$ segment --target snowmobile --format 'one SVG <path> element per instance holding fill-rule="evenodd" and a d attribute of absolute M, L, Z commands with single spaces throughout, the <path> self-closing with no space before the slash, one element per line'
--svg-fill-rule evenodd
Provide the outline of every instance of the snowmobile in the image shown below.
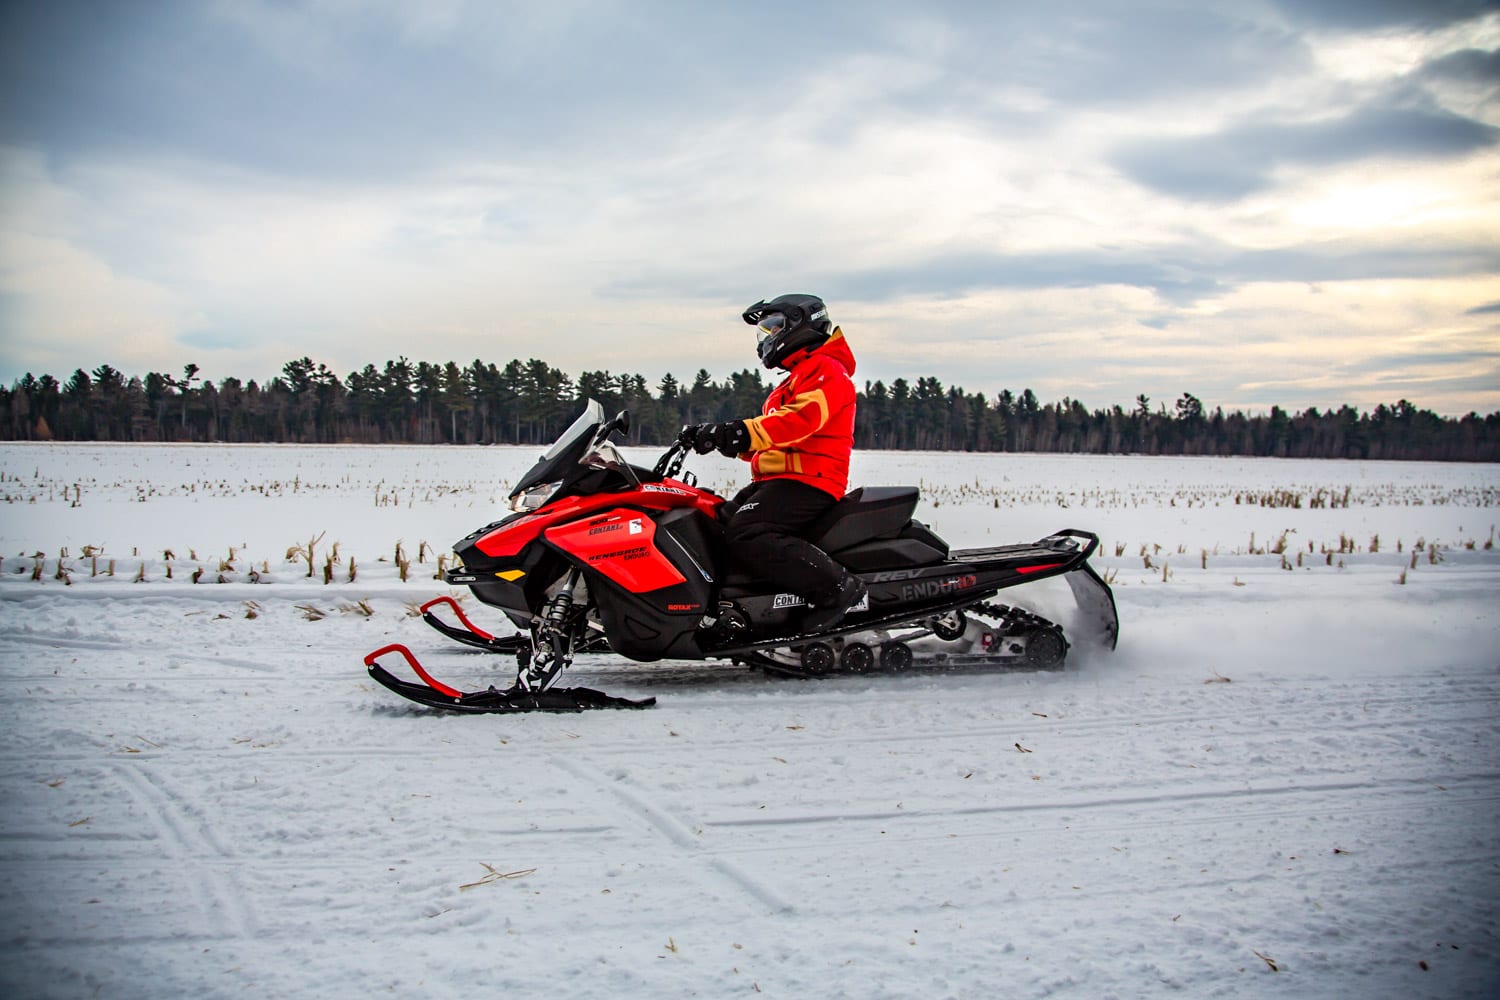
<path fill-rule="evenodd" d="M 500 610 L 517 632 L 498 636 L 472 622 L 453 597 L 438 597 L 421 606 L 424 619 L 442 634 L 470 646 L 517 657 L 517 674 L 509 688 L 464 692 L 434 679 L 404 644 L 373 650 L 364 661 L 372 678 L 395 693 L 426 706 L 471 713 L 633 708 L 654 704 L 554 684 L 578 653 L 607 651 L 637 661 L 718 659 L 799 677 L 909 669 L 915 664 L 1000 664 L 1042 669 L 1061 668 L 1071 646 L 1059 625 L 1027 610 L 992 601 L 1000 591 L 1052 577 L 1063 576 L 1079 608 L 1076 640 L 1113 650 L 1119 623 L 1111 590 L 1087 562 L 1100 543 L 1094 533 L 1068 528 L 1033 543 L 954 551 L 926 525 L 912 518 L 920 496 L 916 487 L 862 487 L 847 493 L 807 536 L 867 585 L 868 595 L 834 625 L 817 631 L 800 627 L 808 606 L 802 598 L 768 586 L 726 564 L 721 524 L 727 502 L 681 469 L 692 448 L 686 434 L 671 444 L 651 470 L 630 464 L 611 439 L 630 430 L 627 411 L 608 419 L 599 403 L 589 399 L 583 413 L 516 484 L 509 497 L 513 514 L 477 529 L 453 546 L 460 563 L 445 573 L 445 583 L 467 587 L 482 604 Z M 402 657 L 420 680 L 400 680 L 378 662 L 391 653 Z M 439 615 L 446 608 L 457 625 Z"/>

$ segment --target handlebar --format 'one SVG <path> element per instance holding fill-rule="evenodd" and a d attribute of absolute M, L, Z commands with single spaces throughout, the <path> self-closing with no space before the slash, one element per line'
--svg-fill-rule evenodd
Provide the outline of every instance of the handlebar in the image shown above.
<path fill-rule="evenodd" d="M 678 478 L 688 453 L 692 450 L 690 446 L 680 438 L 675 439 L 666 451 L 661 455 L 653 469 L 653 474 L 659 477 L 668 478 Z"/>

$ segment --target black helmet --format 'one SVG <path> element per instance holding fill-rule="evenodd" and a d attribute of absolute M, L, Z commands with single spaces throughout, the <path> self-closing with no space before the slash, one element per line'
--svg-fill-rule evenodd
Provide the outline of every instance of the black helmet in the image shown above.
<path fill-rule="evenodd" d="M 802 294 L 786 294 L 769 301 L 762 300 L 747 308 L 742 315 L 746 323 L 757 326 L 759 339 L 757 352 L 765 368 L 777 367 L 799 350 L 816 348 L 827 342 L 833 330 L 825 304 L 817 296 Z"/>

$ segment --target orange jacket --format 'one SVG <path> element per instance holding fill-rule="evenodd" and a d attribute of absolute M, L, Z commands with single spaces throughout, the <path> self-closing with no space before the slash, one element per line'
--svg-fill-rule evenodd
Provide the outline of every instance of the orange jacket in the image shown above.
<path fill-rule="evenodd" d="M 828 342 L 793 363 L 786 378 L 767 396 L 762 415 L 746 420 L 751 440 L 750 451 L 739 456 L 750 460 L 754 480 L 785 478 L 799 480 L 840 498 L 846 493 L 856 410 L 856 389 L 851 377 L 857 363 L 840 329 L 836 327 Z"/>

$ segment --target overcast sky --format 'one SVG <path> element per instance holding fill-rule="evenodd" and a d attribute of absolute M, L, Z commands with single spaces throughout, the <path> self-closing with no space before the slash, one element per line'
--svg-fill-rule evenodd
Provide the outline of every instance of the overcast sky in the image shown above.
<path fill-rule="evenodd" d="M 109 364 L 135 375 L 199 364 L 204 378 L 269 378 L 304 354 L 340 374 L 402 355 L 415 361 L 543 359 L 575 376 L 585 369 L 720 377 L 757 363 L 742 308 L 785 291 L 823 295 L 859 357 L 858 381 L 931 375 L 975 393 L 1031 388 L 1046 402 L 1070 396 L 1096 407 L 1193 395 L 1231 410 L 1409 401 L 1447 414 L 1500 411 L 1500 10 L 1480 0 L 1248 0 L 857 3 L 433 0 L 241 0 L 125 3 L 37 0 L 0 4 L 0 380 Z"/>

